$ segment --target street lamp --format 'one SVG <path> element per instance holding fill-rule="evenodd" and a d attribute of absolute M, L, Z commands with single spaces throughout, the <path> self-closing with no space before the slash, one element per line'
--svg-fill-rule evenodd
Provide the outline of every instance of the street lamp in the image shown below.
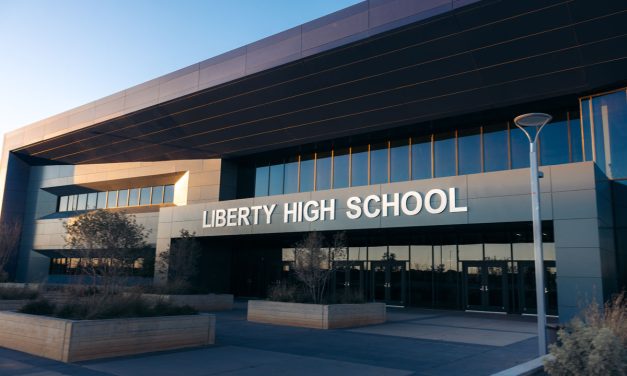
<path fill-rule="evenodd" d="M 538 337 L 539 351 L 540 356 L 546 355 L 547 351 L 546 334 L 546 316 L 544 290 L 544 271 L 540 203 L 539 178 L 537 151 L 537 139 L 544 126 L 551 121 L 552 116 L 542 113 L 529 113 L 518 116 L 513 120 L 516 126 L 524 132 L 530 143 L 530 174 L 533 228 L 536 289 Z M 533 138 L 526 128 L 533 127 L 537 130 Z"/>

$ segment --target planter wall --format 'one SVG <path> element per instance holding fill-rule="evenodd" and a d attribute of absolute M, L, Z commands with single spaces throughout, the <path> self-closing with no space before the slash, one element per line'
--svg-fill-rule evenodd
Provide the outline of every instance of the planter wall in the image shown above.
<path fill-rule="evenodd" d="M 153 301 L 162 300 L 179 306 L 188 305 L 199 311 L 216 311 L 231 310 L 233 307 L 233 295 L 229 294 L 215 294 L 193 295 L 172 295 L 150 294 L 142 294 L 142 297 L 149 301 Z"/>
<path fill-rule="evenodd" d="M 248 304 L 248 312 L 247 317 L 248 321 L 262 323 L 323 329 L 345 328 L 384 323 L 386 319 L 386 309 L 384 303 L 346 304 L 323 305 L 250 300 Z"/>
<path fill-rule="evenodd" d="M 64 362 L 71 362 L 190 347 L 207 345 L 215 343 L 215 316 L 209 314 L 139 318 L 77 321 L 10 312 L 0 312 L 0 346 Z"/>

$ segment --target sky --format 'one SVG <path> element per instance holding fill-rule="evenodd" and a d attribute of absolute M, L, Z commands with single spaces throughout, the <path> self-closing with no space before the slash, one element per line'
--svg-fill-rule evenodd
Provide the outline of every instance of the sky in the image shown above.
<path fill-rule="evenodd" d="M 88 0 L 0 0 L 0 135 L 10 131 L 106 96 L 298 25 L 359 2 L 355 0 Z"/>

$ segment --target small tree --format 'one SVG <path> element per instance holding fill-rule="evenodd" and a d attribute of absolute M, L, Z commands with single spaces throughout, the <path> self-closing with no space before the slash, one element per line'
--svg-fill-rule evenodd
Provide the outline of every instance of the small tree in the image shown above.
<path fill-rule="evenodd" d="M 131 275 L 135 264 L 147 254 L 147 233 L 142 225 L 137 223 L 135 217 L 121 212 L 102 210 L 94 210 L 86 213 L 72 219 L 63 224 L 66 230 L 66 246 L 72 250 L 67 252 L 68 257 L 79 257 L 81 271 L 92 278 L 92 284 L 99 284 L 106 295 L 116 290 L 121 278 Z"/>
<path fill-rule="evenodd" d="M 169 287 L 175 290 L 186 291 L 190 290 L 194 280 L 198 274 L 198 265 L 202 251 L 202 246 L 195 236 L 195 232 L 191 233 L 183 228 L 180 232 L 180 238 L 173 241 L 167 251 L 163 252 L 159 255 L 159 272 L 168 276 L 168 282 Z"/>
<path fill-rule="evenodd" d="M 13 261 L 16 255 L 21 233 L 21 227 L 18 222 L 8 221 L 10 222 L 0 221 L 0 283 L 9 279 L 9 273 L 8 268 Z"/>
<path fill-rule="evenodd" d="M 342 257 L 345 253 L 345 233 L 338 233 L 334 235 L 329 248 L 323 248 L 324 243 L 324 239 L 322 235 L 316 232 L 311 232 L 295 245 L 294 254 L 295 254 L 294 271 L 295 275 L 304 285 L 313 303 L 319 304 L 324 298 L 329 278 L 332 272 L 331 267 L 334 260 Z"/>

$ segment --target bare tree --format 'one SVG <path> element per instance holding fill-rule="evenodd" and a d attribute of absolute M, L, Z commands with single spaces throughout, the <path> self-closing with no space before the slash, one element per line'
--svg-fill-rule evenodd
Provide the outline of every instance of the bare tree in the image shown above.
<path fill-rule="evenodd" d="M 159 272 L 168 276 L 168 283 L 169 287 L 176 290 L 185 291 L 190 290 L 193 285 L 193 280 L 198 276 L 198 265 L 202 250 L 202 246 L 196 237 L 195 231 L 191 233 L 183 228 L 180 232 L 180 238 L 173 241 L 167 251 L 160 253 L 158 263 Z"/>
<path fill-rule="evenodd" d="M 21 233 L 21 227 L 19 223 L 14 221 L 0 221 L 0 283 L 9 279 L 9 273 L 8 268 L 13 261 L 16 255 Z"/>
<path fill-rule="evenodd" d="M 329 248 L 324 248 L 324 239 L 322 235 L 316 232 L 311 232 L 295 245 L 294 255 L 295 253 L 294 271 L 295 275 L 304 285 L 313 302 L 317 304 L 322 302 L 324 298 L 329 278 L 332 272 L 331 266 L 334 260 L 342 257 L 345 253 L 345 233 L 338 233 L 334 235 Z"/>
<path fill-rule="evenodd" d="M 122 278 L 131 275 L 136 263 L 142 262 L 144 257 L 147 253 L 147 233 L 144 227 L 136 222 L 135 217 L 121 212 L 102 210 L 94 210 L 71 219 L 64 224 L 66 231 L 66 245 L 69 249 L 67 253 L 68 257 L 80 257 L 80 268 L 84 274 L 91 277 L 92 283 L 100 285 L 105 295 L 117 290 Z"/>

